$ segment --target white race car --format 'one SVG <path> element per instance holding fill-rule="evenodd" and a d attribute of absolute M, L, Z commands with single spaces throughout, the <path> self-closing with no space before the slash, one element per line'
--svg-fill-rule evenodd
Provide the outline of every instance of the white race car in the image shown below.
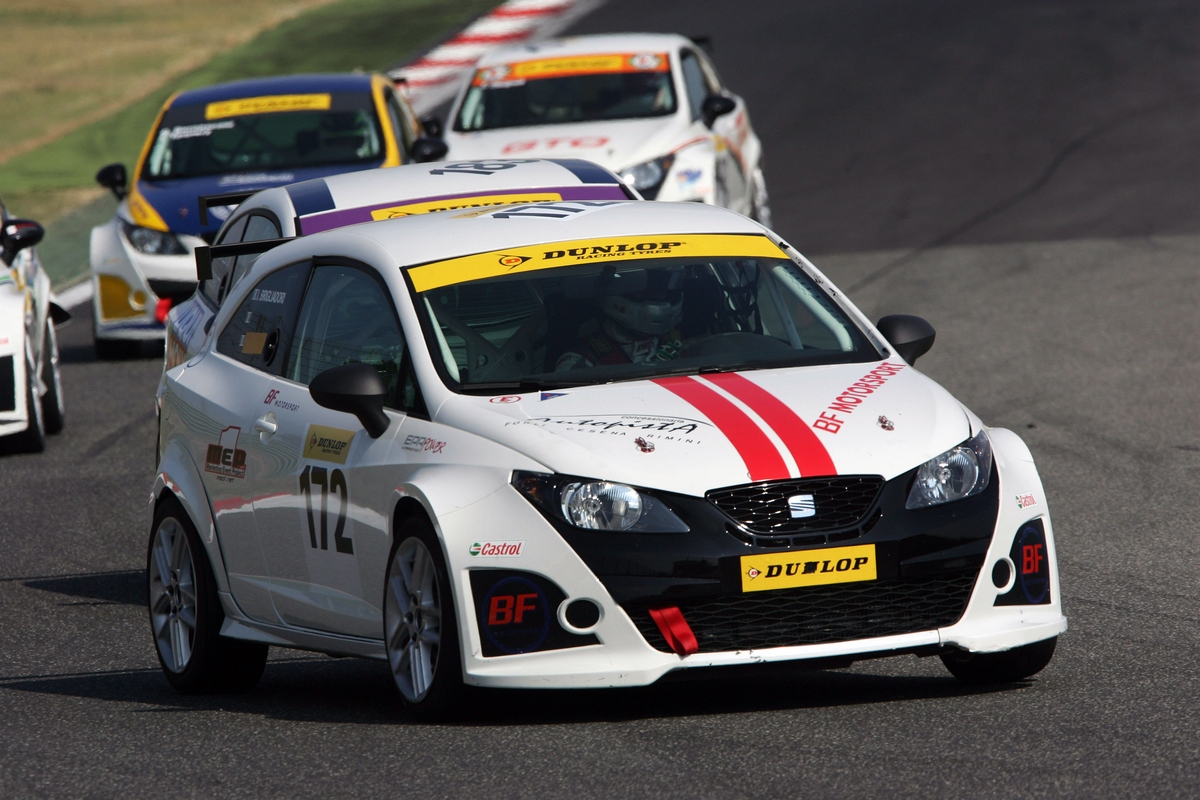
<path fill-rule="evenodd" d="M 44 449 L 46 435 L 61 432 L 64 421 L 64 407 L 60 380 L 55 326 L 68 320 L 71 316 L 52 299 L 50 280 L 42 268 L 34 247 L 44 236 L 43 227 L 34 221 L 11 218 L 0 201 L 0 448 L 39 453 Z"/>
<path fill-rule="evenodd" d="M 496 49 L 479 61 L 473 76 L 454 101 L 447 132 L 448 158 L 468 160 L 498 157 L 583 157 L 615 171 L 648 200 L 695 201 L 727 207 L 770 225 L 770 212 L 763 173 L 761 143 L 752 128 L 745 102 L 724 87 L 706 54 L 690 40 L 678 35 L 624 34 L 574 37 Z"/>
<path fill-rule="evenodd" d="M 675 671 L 792 662 L 829 666 L 895 654 L 938 654 L 954 675 L 972 682 L 1013 682 L 1044 668 L 1065 628 L 1047 499 L 1028 448 L 1013 431 L 989 427 L 911 364 L 933 344 L 933 328 L 916 317 L 887 317 L 874 326 L 810 263 L 770 231 L 742 216 L 705 205 L 614 201 L 445 212 L 346 227 L 297 239 L 264 253 L 216 314 L 212 335 L 198 355 L 166 373 L 160 388 L 159 468 L 149 507 L 148 569 L 153 637 L 168 680 L 185 693 L 245 687 L 259 679 L 269 644 L 386 660 L 406 705 L 427 718 L 460 710 L 463 687 L 612 687 L 650 684 Z"/>
<path fill-rule="evenodd" d="M 261 252 L 281 238 L 290 238 L 360 223 L 453 209 L 471 211 L 504 205 L 565 201 L 583 203 L 621 199 L 639 199 L 614 174 L 592 163 L 577 159 L 543 159 L 525 158 L 470 162 L 417 164 L 339 174 L 255 193 L 247 192 L 244 200 L 228 218 L 215 237 L 216 249 L 199 255 L 208 268 L 197 292 L 168 313 L 165 369 L 170 369 L 197 353 L 210 330 L 209 321 Z M 226 193 L 214 199 L 198 198 L 204 215 L 209 202 L 224 203 L 242 199 Z M 537 208 L 526 208 L 520 213 L 537 214 Z M 219 255 L 240 249 L 236 255 Z"/>

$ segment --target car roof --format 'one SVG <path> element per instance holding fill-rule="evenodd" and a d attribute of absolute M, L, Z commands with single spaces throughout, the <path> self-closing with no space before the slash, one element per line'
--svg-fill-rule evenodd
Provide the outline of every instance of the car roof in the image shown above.
<path fill-rule="evenodd" d="M 273 200 L 285 193 L 300 222 L 300 231 L 305 235 L 364 222 L 446 209 L 463 210 L 525 202 L 561 200 L 624 200 L 630 198 L 617 175 L 585 159 L 556 159 L 494 159 L 482 162 L 434 162 L 345 173 L 266 190 L 251 205 L 273 205 Z"/>
<path fill-rule="evenodd" d="M 172 108 L 252 97 L 301 93 L 331 93 L 370 90 L 372 78 L 369 74 L 347 74 L 314 74 L 283 76 L 244 80 L 210 86 L 182 92 L 175 97 L 171 103 Z"/>
<path fill-rule="evenodd" d="M 691 39 L 675 34 L 633 33 L 601 34 L 550 39 L 532 44 L 504 47 L 491 50 L 477 62 L 477 68 L 554 57 L 598 54 L 618 52 L 672 52 L 681 46 L 692 45 Z"/>
<path fill-rule="evenodd" d="M 611 201 L 600 204 L 563 202 L 514 206 L 483 212 L 448 211 L 381 221 L 305 237 L 278 249 L 290 251 L 302 242 L 310 252 L 335 253 L 343 249 L 360 250 L 363 238 L 375 243 L 374 252 L 387 251 L 396 266 L 404 268 L 466 256 L 526 246 L 612 237 L 676 237 L 687 234 L 767 234 L 765 227 L 733 211 L 703 204 L 632 201 Z"/>

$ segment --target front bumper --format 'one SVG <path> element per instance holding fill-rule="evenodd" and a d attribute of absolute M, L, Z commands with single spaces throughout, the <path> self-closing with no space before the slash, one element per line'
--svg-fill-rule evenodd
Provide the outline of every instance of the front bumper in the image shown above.
<path fill-rule="evenodd" d="M 591 533 L 553 524 L 510 486 L 439 520 L 454 578 L 463 643 L 465 680 L 474 685 L 517 688 L 569 688 L 647 685 L 676 670 L 818 659 L 849 660 L 954 647 L 976 652 L 1001 651 L 1055 636 L 1067 629 L 1061 608 L 1052 530 L 1040 481 L 1026 450 L 998 437 L 994 477 L 984 495 L 935 508 L 904 512 L 908 475 L 889 482 L 877 501 L 883 514 L 868 532 L 817 547 L 875 543 L 880 558 L 877 581 L 742 594 L 737 571 L 740 557 L 769 549 L 742 541 L 725 530 L 725 519 L 701 498 L 676 506 L 689 515 L 690 533 L 635 536 Z M 517 570 L 543 576 L 560 588 L 567 601 L 589 598 L 601 608 L 601 618 L 591 633 L 599 643 L 576 642 L 576 647 L 485 657 L 481 624 L 487 612 L 471 589 L 471 573 L 480 570 Z M 1049 591 L 1040 605 L 996 605 L 1011 584 L 997 588 L 991 576 L 995 563 L 1009 558 L 1017 531 L 1034 519 L 1044 527 Z M 671 650 L 648 611 L 667 605 L 678 607 L 696 635 L 700 651 L 682 657 Z M 526 542 L 519 557 L 467 555 L 485 530 L 487 538 Z M 812 546 L 783 548 L 800 556 Z"/>

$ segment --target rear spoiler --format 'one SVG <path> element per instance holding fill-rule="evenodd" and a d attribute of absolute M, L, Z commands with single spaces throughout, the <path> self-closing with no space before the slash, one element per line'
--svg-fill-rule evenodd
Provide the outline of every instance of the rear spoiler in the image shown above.
<path fill-rule="evenodd" d="M 252 190 L 202 196 L 198 196 L 199 212 L 199 220 L 201 225 L 208 226 L 209 222 L 208 208 L 215 206 L 238 205 L 261 190 Z"/>
<path fill-rule="evenodd" d="M 288 242 L 293 241 L 295 237 L 283 238 L 196 247 L 194 251 L 196 264 L 197 280 L 202 281 L 212 279 L 212 259 L 247 255 L 260 254 Z"/>

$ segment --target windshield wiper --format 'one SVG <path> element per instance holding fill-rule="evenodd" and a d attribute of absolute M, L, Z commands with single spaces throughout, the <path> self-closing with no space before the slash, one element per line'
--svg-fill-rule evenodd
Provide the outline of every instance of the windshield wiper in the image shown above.
<path fill-rule="evenodd" d="M 462 384 L 460 388 L 463 393 L 472 394 L 488 394 L 500 391 L 510 391 L 520 393 L 526 393 L 551 389 L 571 388 L 586 385 L 594 385 L 602 382 L 591 380 L 543 380 L 523 379 L 519 381 L 472 383 Z"/>

